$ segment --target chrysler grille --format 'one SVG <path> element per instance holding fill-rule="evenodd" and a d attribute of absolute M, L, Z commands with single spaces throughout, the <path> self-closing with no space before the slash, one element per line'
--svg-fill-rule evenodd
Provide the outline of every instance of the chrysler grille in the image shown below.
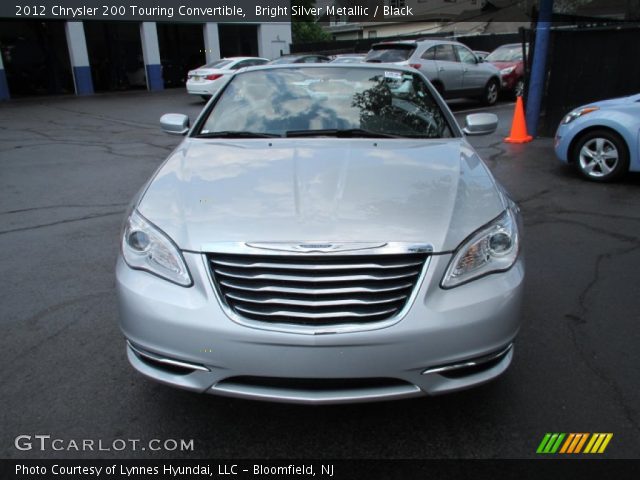
<path fill-rule="evenodd" d="M 299 254 L 279 255 L 208 254 L 208 258 L 214 281 L 226 304 L 237 314 L 245 318 L 265 322 L 313 325 L 327 325 L 374 322 L 387 319 L 399 313 L 407 303 L 423 269 L 427 256 L 423 254 L 345 255 L 330 254 L 320 255 Z"/>

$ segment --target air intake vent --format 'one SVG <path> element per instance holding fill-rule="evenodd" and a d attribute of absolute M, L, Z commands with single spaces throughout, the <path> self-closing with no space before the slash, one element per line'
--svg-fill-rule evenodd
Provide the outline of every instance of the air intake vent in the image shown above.
<path fill-rule="evenodd" d="M 213 278 L 227 305 L 237 314 L 245 318 L 264 322 L 306 325 L 333 325 L 375 322 L 387 319 L 399 313 L 406 304 L 419 278 L 427 258 L 426 254 L 342 255 L 331 254 L 317 255 L 302 254 L 282 255 L 253 255 L 209 254 L 209 260 Z"/>

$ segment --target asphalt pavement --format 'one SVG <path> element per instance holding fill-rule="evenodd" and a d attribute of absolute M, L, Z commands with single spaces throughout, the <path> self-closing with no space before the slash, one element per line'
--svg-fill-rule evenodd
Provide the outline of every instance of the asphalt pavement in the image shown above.
<path fill-rule="evenodd" d="M 181 138 L 162 134 L 157 121 L 163 112 L 188 113 L 193 120 L 203 105 L 199 97 L 189 97 L 180 89 L 154 93 L 143 92 L 18 100 L 0 104 L 0 272 L 0 399 L 0 458 L 188 457 L 255 458 L 531 458 L 545 432 L 613 432 L 606 458 L 639 458 L 640 447 L 640 313 L 638 295 L 640 280 L 640 176 L 632 174 L 617 184 L 600 185 L 587 182 L 554 158 L 551 139 L 538 139 L 526 146 L 502 143 L 510 128 L 513 106 L 509 101 L 491 109 L 500 116 L 498 134 L 470 139 L 493 172 L 519 203 L 524 213 L 527 279 L 522 328 L 516 345 L 513 365 L 501 379 L 479 388 L 446 396 L 370 404 L 314 407 L 244 401 L 190 393 L 153 383 L 135 372 L 126 361 L 124 340 L 118 328 L 114 281 L 114 266 L 124 212 L 131 198 Z M 41 434 L 67 441 L 129 439 L 194 439 L 193 452 L 16 450 L 14 443 L 16 436 Z M 459 119 L 475 104 L 455 103 Z"/>

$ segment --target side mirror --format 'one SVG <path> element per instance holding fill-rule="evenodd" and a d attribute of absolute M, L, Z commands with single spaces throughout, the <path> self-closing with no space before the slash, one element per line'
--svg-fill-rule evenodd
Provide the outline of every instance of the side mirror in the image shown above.
<path fill-rule="evenodd" d="M 176 135 L 184 135 L 188 132 L 190 123 L 188 115 L 173 113 L 163 114 L 160 119 L 161 129 L 166 133 Z"/>
<path fill-rule="evenodd" d="M 496 130 L 498 125 L 498 118 L 495 114 L 487 113 L 478 113 L 476 114 L 471 114 L 466 117 L 465 124 L 463 131 L 466 135 L 473 136 L 493 134 Z"/>

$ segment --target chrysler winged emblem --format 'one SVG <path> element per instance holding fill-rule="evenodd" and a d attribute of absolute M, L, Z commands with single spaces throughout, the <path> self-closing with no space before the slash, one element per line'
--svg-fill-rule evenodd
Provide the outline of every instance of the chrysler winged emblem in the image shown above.
<path fill-rule="evenodd" d="M 384 247 L 387 243 L 360 243 L 358 242 L 332 243 L 317 241 L 319 242 L 287 243 L 282 242 L 262 243 L 248 243 L 245 245 L 255 248 L 270 250 L 294 252 L 307 253 L 318 253 L 341 252 L 379 248 Z"/>

